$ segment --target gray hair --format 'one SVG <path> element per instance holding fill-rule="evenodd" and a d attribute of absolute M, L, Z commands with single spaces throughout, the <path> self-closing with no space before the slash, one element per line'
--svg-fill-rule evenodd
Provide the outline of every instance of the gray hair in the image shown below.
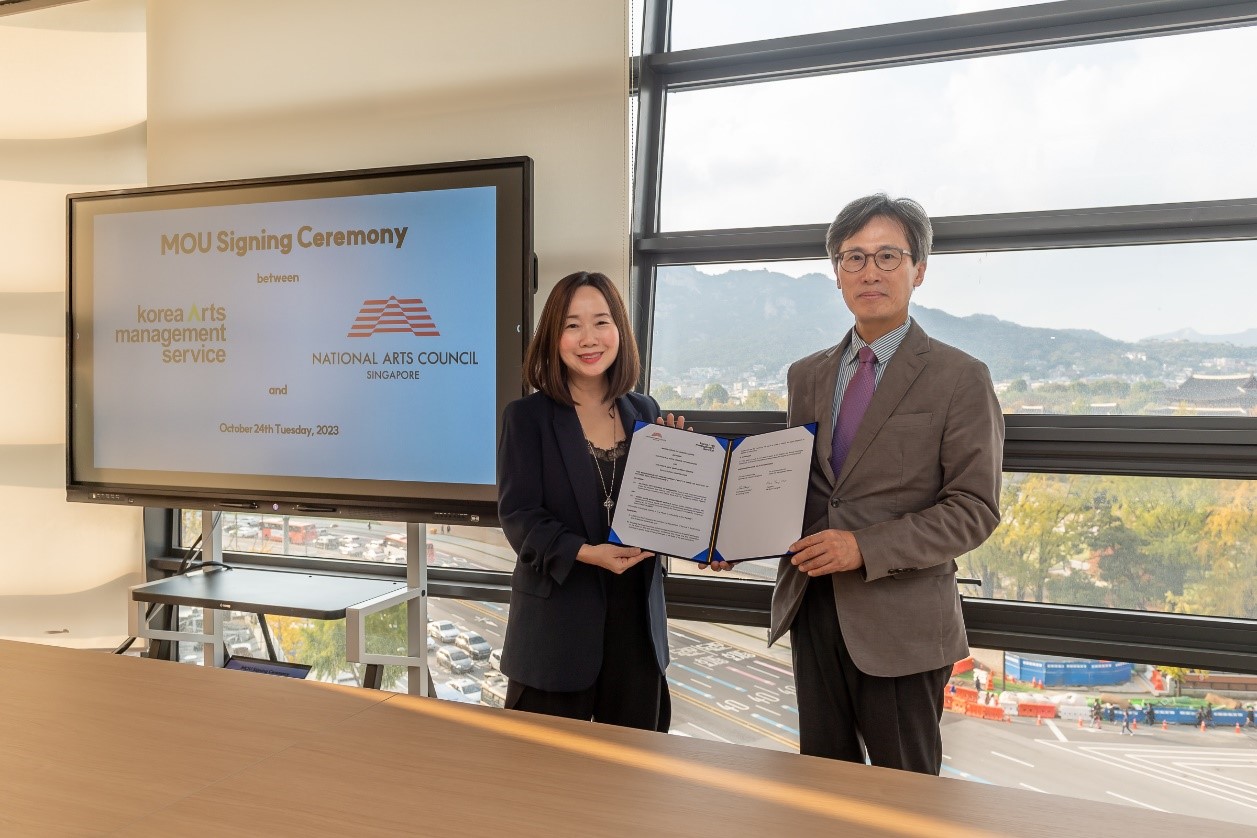
<path fill-rule="evenodd" d="M 932 227 L 928 214 L 918 202 L 908 198 L 891 199 L 883 192 L 851 201 L 841 210 L 826 232 L 825 245 L 831 263 L 835 260 L 842 243 L 856 234 L 875 217 L 887 217 L 899 223 L 905 233 L 913 263 L 925 263 L 932 248 Z"/>

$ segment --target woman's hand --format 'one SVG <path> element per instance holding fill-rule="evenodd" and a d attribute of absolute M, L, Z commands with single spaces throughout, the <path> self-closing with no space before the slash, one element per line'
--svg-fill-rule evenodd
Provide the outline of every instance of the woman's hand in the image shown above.
<path fill-rule="evenodd" d="M 714 572 L 731 571 L 735 568 L 732 563 L 724 561 L 714 561 L 700 566 L 700 568 L 709 568 Z"/>
<path fill-rule="evenodd" d="M 685 417 L 682 415 L 676 415 L 669 413 L 664 416 L 658 417 L 655 421 L 656 424 L 665 425 L 672 428 L 685 429 Z M 693 430 L 693 427 L 686 430 Z"/>
<path fill-rule="evenodd" d="M 655 555 L 653 552 L 644 551 L 638 548 L 608 543 L 596 545 L 586 544 L 581 547 L 577 555 L 577 560 L 589 564 L 606 569 L 617 574 L 621 574 L 638 563 Z"/>

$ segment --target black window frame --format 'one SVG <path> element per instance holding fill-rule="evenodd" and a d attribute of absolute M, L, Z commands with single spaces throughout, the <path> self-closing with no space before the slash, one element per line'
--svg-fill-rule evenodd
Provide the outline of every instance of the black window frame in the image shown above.
<path fill-rule="evenodd" d="M 667 98 L 671 92 L 1186 33 L 1257 24 L 1257 2 L 1229 3 L 1182 0 L 1077 0 L 669 52 L 670 0 L 646 0 L 642 55 L 634 60 L 634 81 L 638 104 L 633 211 L 633 265 L 630 286 L 643 365 L 641 389 L 649 391 L 655 279 L 660 266 L 823 259 L 826 223 L 682 231 L 660 229 L 660 204 Z M 1004 462 L 1005 471 L 1135 476 L 1257 479 L 1257 418 L 1008 415 Z M 997 600 L 965 597 L 964 612 L 970 641 L 974 646 L 1241 672 L 1257 672 L 1257 620 Z M 1257 240 L 1257 199 L 1058 209 L 934 218 L 934 254 Z M 770 589 L 766 583 L 684 579 L 670 579 L 669 606 L 692 608 L 711 620 L 762 625 Z M 687 420 L 704 433 L 753 433 L 783 427 L 784 412 L 687 411 Z"/>

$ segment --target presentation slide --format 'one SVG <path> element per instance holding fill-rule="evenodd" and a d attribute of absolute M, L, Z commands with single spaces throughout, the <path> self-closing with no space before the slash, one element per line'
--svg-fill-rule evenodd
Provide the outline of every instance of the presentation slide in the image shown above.
<path fill-rule="evenodd" d="M 99 215 L 94 219 L 94 464 L 97 468 L 481 484 L 495 481 L 496 187 L 477 187 Z"/>

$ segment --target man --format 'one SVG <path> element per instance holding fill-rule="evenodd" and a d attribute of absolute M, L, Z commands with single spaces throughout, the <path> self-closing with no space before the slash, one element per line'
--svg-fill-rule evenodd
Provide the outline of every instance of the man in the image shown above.
<path fill-rule="evenodd" d="M 997 526 L 1004 425 L 987 367 L 961 351 L 930 338 L 907 314 L 912 293 L 923 281 L 933 236 L 928 216 L 917 202 L 878 195 L 858 199 L 845 207 L 827 231 L 826 246 L 844 302 L 855 316 L 855 328 L 833 347 L 799 360 L 788 371 L 788 424 L 795 426 L 815 421 L 819 425 L 806 502 L 805 533 L 780 564 L 772 605 L 771 643 L 790 630 L 797 683 L 801 753 L 851 761 L 876 765 L 938 775 L 942 761 L 940 724 L 944 691 L 953 663 L 969 655 L 955 578 L 957 557 L 979 546 Z"/>

